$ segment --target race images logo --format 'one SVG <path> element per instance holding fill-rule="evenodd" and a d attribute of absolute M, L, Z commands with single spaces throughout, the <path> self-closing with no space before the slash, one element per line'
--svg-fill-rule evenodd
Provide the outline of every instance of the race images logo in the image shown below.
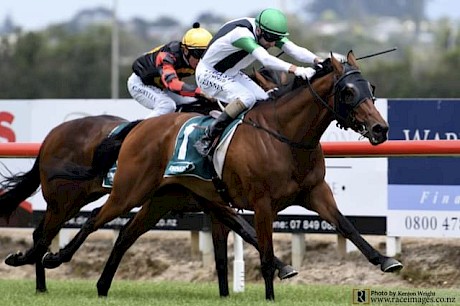
<path fill-rule="evenodd" d="M 370 304 L 370 289 L 353 289 L 352 304 Z"/>

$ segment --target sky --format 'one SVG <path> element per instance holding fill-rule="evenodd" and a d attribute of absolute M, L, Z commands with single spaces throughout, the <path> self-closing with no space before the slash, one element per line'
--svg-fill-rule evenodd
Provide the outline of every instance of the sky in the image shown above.
<path fill-rule="evenodd" d="M 37 30 L 45 27 L 50 23 L 55 23 L 64 22 L 70 20 L 79 10 L 98 7 L 102 6 L 111 9 L 116 2 L 117 14 L 121 20 L 127 20 L 137 16 L 147 20 L 154 20 L 161 16 L 169 16 L 178 20 L 184 25 L 193 23 L 200 13 L 208 11 L 231 18 L 243 17 L 253 12 L 268 7 L 274 7 L 281 8 L 283 3 L 295 2 L 291 0 L 226 0 L 222 1 L 216 0 L 181 0 L 177 1 L 141 0 L 0 0 L 0 22 L 8 15 L 11 17 L 14 23 L 19 25 L 26 30 Z"/>
<path fill-rule="evenodd" d="M 268 7 L 279 8 L 286 12 L 294 12 L 299 8 L 299 4 L 306 1 L 290 0 L 183 0 L 170 1 L 148 0 L 0 0 L 0 23 L 8 15 L 13 19 L 14 23 L 19 25 L 25 30 L 40 30 L 53 23 L 65 22 L 69 20 L 80 10 L 102 6 L 110 9 L 116 4 L 118 17 L 123 20 L 128 20 L 134 17 L 138 17 L 148 20 L 154 20 L 161 16 L 169 16 L 181 21 L 183 25 L 192 24 L 201 13 L 209 11 L 230 18 L 234 18 L 248 16 L 252 13 Z M 427 12 L 431 18 L 437 18 L 445 16 L 460 20 L 460 0 L 429 0 Z"/>

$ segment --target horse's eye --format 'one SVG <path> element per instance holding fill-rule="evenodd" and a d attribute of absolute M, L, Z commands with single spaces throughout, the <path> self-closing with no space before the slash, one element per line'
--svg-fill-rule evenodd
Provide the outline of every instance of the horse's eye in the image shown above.
<path fill-rule="evenodd" d="M 353 104 L 356 96 L 357 98 L 359 95 L 359 90 L 355 85 L 351 83 L 347 83 L 345 87 L 342 91 L 342 96 L 343 102 L 345 102 L 347 104 Z"/>

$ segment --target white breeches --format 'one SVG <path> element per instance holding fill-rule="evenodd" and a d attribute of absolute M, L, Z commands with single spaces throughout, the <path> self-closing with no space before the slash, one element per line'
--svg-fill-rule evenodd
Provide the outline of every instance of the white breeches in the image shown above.
<path fill-rule="evenodd" d="M 241 71 L 237 74 L 233 76 L 226 75 L 206 66 L 202 61 L 200 61 L 195 72 L 197 84 L 203 92 L 223 102 L 228 103 L 240 99 L 248 109 L 252 108 L 256 101 L 268 99 L 268 94 L 245 74 Z"/>
<path fill-rule="evenodd" d="M 152 111 L 146 118 L 156 117 L 165 114 L 171 113 L 176 110 L 176 106 L 184 104 L 189 104 L 195 102 L 197 99 L 193 97 L 185 97 L 167 90 L 163 90 L 155 86 L 149 85 L 145 85 L 142 81 L 140 77 L 134 73 L 128 78 L 127 85 L 128 91 L 135 100 L 145 107 L 152 110 Z"/>

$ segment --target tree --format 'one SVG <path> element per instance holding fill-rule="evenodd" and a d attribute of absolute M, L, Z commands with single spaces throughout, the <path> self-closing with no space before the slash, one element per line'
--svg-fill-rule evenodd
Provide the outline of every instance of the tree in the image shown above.
<path fill-rule="evenodd" d="M 337 0 L 330 0 L 326 1 L 322 0 L 310 0 L 305 6 L 305 10 L 309 13 L 313 15 L 316 20 L 320 19 L 324 12 L 330 11 L 334 12 L 338 18 L 347 20 L 357 18 L 363 18 L 367 16 L 387 16 L 396 17 L 402 19 L 420 20 L 424 18 L 424 11 L 426 4 L 426 0 L 387 0 L 383 1 L 379 0 L 351 0 L 347 1 Z"/>

